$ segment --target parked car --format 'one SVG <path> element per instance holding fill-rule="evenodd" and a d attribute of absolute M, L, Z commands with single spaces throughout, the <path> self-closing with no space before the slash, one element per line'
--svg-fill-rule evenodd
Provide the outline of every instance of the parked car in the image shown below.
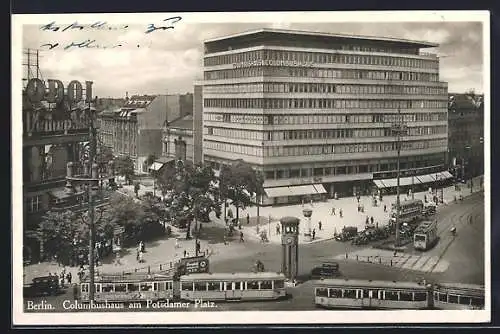
<path fill-rule="evenodd" d="M 33 278 L 31 285 L 25 287 L 24 291 L 25 295 L 34 297 L 44 295 L 56 295 L 62 290 L 59 284 L 59 280 L 57 276 L 43 276 L 41 277 L 37 277 Z"/>
<path fill-rule="evenodd" d="M 314 267 L 311 272 L 311 279 L 333 278 L 340 276 L 339 265 L 337 262 L 323 262 L 320 266 Z"/>
<path fill-rule="evenodd" d="M 341 233 L 336 235 L 335 238 L 335 240 L 340 241 L 347 241 L 352 240 L 357 236 L 358 232 L 358 231 L 357 227 L 353 226 L 348 226 L 343 228 Z"/>

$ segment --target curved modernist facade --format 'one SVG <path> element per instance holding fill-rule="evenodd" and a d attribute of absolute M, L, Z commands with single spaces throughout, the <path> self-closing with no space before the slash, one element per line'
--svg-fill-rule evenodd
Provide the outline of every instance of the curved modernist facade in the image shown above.
<path fill-rule="evenodd" d="M 263 29 L 256 31 L 205 41 L 204 73 L 204 158 L 216 167 L 235 159 L 243 159 L 265 174 L 265 188 L 277 188 L 268 196 L 278 198 L 270 202 L 289 201 L 291 197 L 307 190 L 296 186 L 314 185 L 319 193 L 350 195 L 354 192 L 372 187 L 374 179 L 396 177 L 397 155 L 397 139 L 391 131 L 392 125 L 399 120 L 398 111 L 407 127 L 407 133 L 401 137 L 401 175 L 421 175 L 434 174 L 443 170 L 447 148 L 447 84 L 439 81 L 439 60 L 437 56 L 421 53 L 420 49 L 438 46 L 434 44 L 402 40 L 338 35 L 295 31 Z M 275 190 L 286 186 L 289 193 Z"/>

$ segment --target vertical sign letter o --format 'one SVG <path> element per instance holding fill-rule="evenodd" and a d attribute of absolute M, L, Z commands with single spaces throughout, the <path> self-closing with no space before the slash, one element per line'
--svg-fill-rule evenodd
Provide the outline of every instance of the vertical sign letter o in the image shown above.
<path fill-rule="evenodd" d="M 82 99 L 82 88 L 83 90 L 81 83 L 78 81 L 74 80 L 69 83 L 69 84 L 67 88 L 67 94 L 68 100 L 70 104 L 80 102 Z"/>
<path fill-rule="evenodd" d="M 43 82 L 39 79 L 37 78 L 32 78 L 34 79 L 30 79 L 26 87 L 26 93 L 30 102 L 34 103 L 42 101 L 45 95 L 45 86 Z"/>

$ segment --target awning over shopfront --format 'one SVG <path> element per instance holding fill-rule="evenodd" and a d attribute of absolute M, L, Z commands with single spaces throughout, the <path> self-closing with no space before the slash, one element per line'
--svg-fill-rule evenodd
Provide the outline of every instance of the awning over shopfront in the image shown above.
<path fill-rule="evenodd" d="M 400 186 L 405 186 L 423 184 L 429 183 L 436 182 L 436 175 L 438 180 L 445 180 L 453 177 L 452 174 L 447 171 L 441 172 L 432 174 L 420 175 L 411 177 L 404 177 L 400 178 Z M 397 178 L 390 178 L 392 179 L 372 180 L 379 189 L 383 188 L 396 187 L 397 185 Z"/>
<path fill-rule="evenodd" d="M 442 174 L 444 179 L 454 178 L 453 177 L 453 176 L 449 171 L 445 171 L 440 174 Z"/>
<path fill-rule="evenodd" d="M 425 174 L 427 175 L 420 175 L 416 176 L 420 181 L 422 183 L 428 183 L 433 182 L 436 180 L 429 174 Z"/>
<path fill-rule="evenodd" d="M 323 185 L 321 184 L 315 184 L 313 185 L 318 194 L 323 194 L 327 193 L 327 192 Z"/>
<path fill-rule="evenodd" d="M 313 185 L 302 185 L 298 186 L 292 186 L 288 187 L 293 197 L 294 196 L 309 195 L 313 194 L 317 194 L 317 192 Z"/>
<path fill-rule="evenodd" d="M 413 178 L 411 177 L 405 177 L 400 179 L 400 184 L 401 186 L 416 185 L 421 183 L 419 179 L 418 178 L 414 176 Z"/>
<path fill-rule="evenodd" d="M 161 167 L 165 164 L 157 162 L 153 162 L 153 164 L 148 168 L 151 170 L 158 171 Z"/>
<path fill-rule="evenodd" d="M 326 194 L 324 193 L 328 193 L 322 184 L 314 184 L 312 185 L 304 185 L 283 187 L 279 187 L 265 188 L 265 192 L 269 198 L 276 197 L 300 196 L 307 195 Z"/>
<path fill-rule="evenodd" d="M 284 197 L 291 196 L 291 194 L 288 188 L 289 187 L 275 187 L 271 188 L 265 188 L 265 192 L 267 195 L 267 196 L 271 198 L 276 197 Z"/>

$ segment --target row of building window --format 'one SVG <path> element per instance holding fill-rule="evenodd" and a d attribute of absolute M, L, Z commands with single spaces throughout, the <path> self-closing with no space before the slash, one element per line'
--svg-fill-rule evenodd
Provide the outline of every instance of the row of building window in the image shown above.
<path fill-rule="evenodd" d="M 277 157 L 334 154 L 373 152 L 384 152 L 397 150 L 397 145 L 395 142 L 385 143 L 356 144 L 333 145 L 331 144 L 325 145 L 316 145 L 261 147 L 234 144 L 218 142 L 206 140 L 204 144 L 205 149 L 210 149 L 252 156 Z M 401 150 L 414 150 L 441 147 L 445 148 L 447 145 L 447 139 L 439 139 L 435 140 L 415 141 L 401 142 Z"/>
<path fill-rule="evenodd" d="M 331 108 L 340 109 L 431 109 L 447 109 L 447 101 L 425 100 L 370 100 L 348 99 L 296 99 L 252 98 L 248 99 L 242 98 L 226 98 L 228 99 L 204 98 L 204 106 L 207 108 L 247 108 L 270 109 L 315 108 L 324 109 Z"/>
<path fill-rule="evenodd" d="M 332 166 L 316 168 L 303 168 L 299 169 L 295 168 L 287 169 L 281 169 L 265 170 L 264 175 L 266 180 L 285 179 L 292 178 L 313 177 L 330 176 L 350 174 L 367 173 L 389 171 L 397 169 L 397 162 L 392 163 L 378 164 L 363 164 L 347 166 Z M 405 167 L 400 166 L 402 169 L 407 168 L 417 168 L 425 166 L 433 166 L 442 164 L 442 160 L 430 160 L 426 156 L 424 160 L 405 163 Z"/>
<path fill-rule="evenodd" d="M 284 51 L 272 50 L 258 50 L 234 54 L 208 57 L 204 59 L 204 66 L 212 66 L 245 62 L 252 62 L 266 60 L 309 62 L 321 64 L 352 64 L 375 65 L 405 67 L 436 69 L 440 68 L 438 59 L 432 60 L 417 59 L 405 57 L 365 55 L 357 55 L 334 53 L 312 52 Z M 390 50 L 384 48 L 364 48 L 362 52 L 386 52 Z M 401 53 L 399 49 L 397 53 Z"/>
<path fill-rule="evenodd" d="M 371 70 L 349 69 L 328 69 L 306 68 L 274 67 L 251 67 L 249 68 L 242 68 L 208 71 L 204 71 L 204 80 L 210 80 L 233 79 L 240 78 L 259 77 L 294 77 L 317 78 L 352 79 L 363 80 L 392 80 L 413 81 L 436 82 L 439 80 L 439 75 L 432 73 L 409 72 L 403 71 L 381 71 Z"/>
<path fill-rule="evenodd" d="M 235 114 L 205 113 L 205 121 L 210 121 L 232 123 L 265 125 L 300 124 L 332 124 L 355 123 L 392 123 L 401 120 L 405 122 L 445 121 L 447 121 L 447 112 L 427 112 L 421 113 L 403 114 L 399 115 L 395 113 L 391 114 L 381 114 L 331 115 L 318 114 L 270 115 L 251 115 Z"/>
<path fill-rule="evenodd" d="M 335 129 L 313 130 L 266 131 L 237 130 L 233 129 L 206 127 L 203 134 L 231 138 L 253 140 L 261 140 L 272 141 L 306 139 L 325 139 L 348 138 L 366 138 L 389 137 L 393 136 L 392 130 L 387 128 L 367 129 Z M 420 136 L 442 134 L 447 134 L 447 126 L 418 126 L 408 128 L 407 136 Z"/>
<path fill-rule="evenodd" d="M 349 94 L 387 94 L 410 95 L 447 95 L 447 87 L 441 87 L 417 86 L 393 85 L 351 85 L 335 84 L 313 83 L 254 83 L 252 84 L 220 85 L 214 86 L 209 86 L 204 89 L 206 93 L 226 94 L 237 93 L 303 93 L 326 93 Z"/>

